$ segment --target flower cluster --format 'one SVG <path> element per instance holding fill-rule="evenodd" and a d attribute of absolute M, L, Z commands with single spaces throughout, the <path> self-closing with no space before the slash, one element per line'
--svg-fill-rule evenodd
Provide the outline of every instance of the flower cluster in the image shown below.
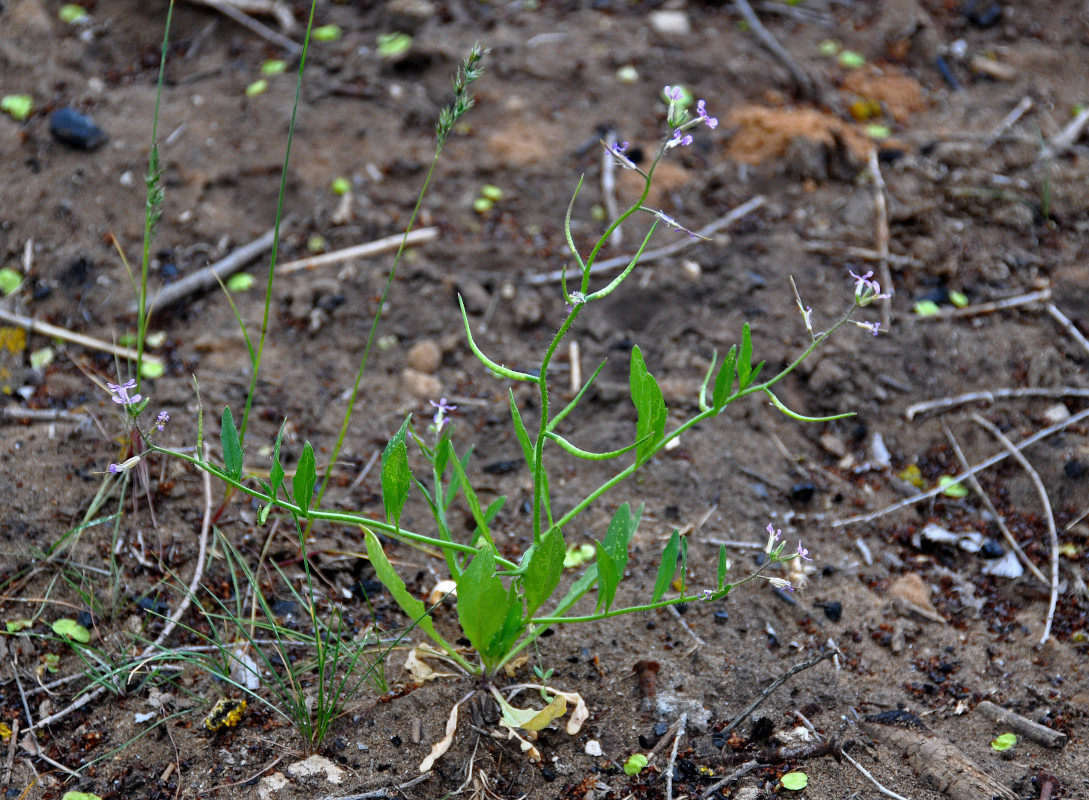
<path fill-rule="evenodd" d="M 769 523 L 766 529 L 768 533 L 768 540 L 764 551 L 770 556 L 772 561 L 788 562 L 800 559 L 807 561 L 812 561 L 808 550 L 799 539 L 796 551 L 786 556 L 782 555 L 786 543 L 782 539 L 782 529 L 775 529 L 773 525 Z M 777 588 L 793 591 L 795 587 L 787 580 L 778 576 L 760 576 Z"/>
<path fill-rule="evenodd" d="M 137 417 L 149 401 L 142 394 L 132 392 L 136 389 L 137 383 L 135 379 L 130 379 L 118 384 L 106 382 L 113 402 L 128 409 L 128 413 L 133 417 Z M 122 462 L 109 464 L 107 471 L 111 474 L 123 474 L 128 472 L 142 461 L 143 455 L 136 455 Z M 170 419 L 170 414 L 164 409 L 157 414 L 154 425 L 158 432 L 163 432 Z"/>
<path fill-rule="evenodd" d="M 136 387 L 136 379 L 130 379 L 121 384 L 106 383 L 111 395 L 112 401 L 120 405 L 128 406 L 132 406 L 140 402 L 142 395 L 138 393 L 130 396 L 129 392 Z"/>
<path fill-rule="evenodd" d="M 850 274 L 855 280 L 855 286 L 854 290 L 856 302 L 859 307 L 867 306 L 879 300 L 891 298 L 891 292 L 882 293 L 881 287 L 878 281 L 872 279 L 874 272 L 870 270 L 863 275 L 859 275 L 850 270 Z"/>
<path fill-rule="evenodd" d="M 458 407 L 455 405 L 448 405 L 446 397 L 442 397 L 438 402 L 432 401 L 428 403 L 436 409 L 433 419 L 433 428 L 436 433 L 441 433 L 444 426 L 448 423 L 447 414 Z"/>
<path fill-rule="evenodd" d="M 709 115 L 706 109 L 706 102 L 702 99 L 698 100 L 696 106 L 696 117 L 690 117 L 685 107 L 691 102 L 691 96 L 684 87 L 666 85 L 663 90 L 663 94 L 669 101 L 669 110 L 667 114 L 667 120 L 672 130 L 672 135 L 666 144 L 667 148 L 690 145 L 693 141 L 692 135 L 683 132 L 702 123 L 712 130 L 718 126 L 718 119 Z"/>

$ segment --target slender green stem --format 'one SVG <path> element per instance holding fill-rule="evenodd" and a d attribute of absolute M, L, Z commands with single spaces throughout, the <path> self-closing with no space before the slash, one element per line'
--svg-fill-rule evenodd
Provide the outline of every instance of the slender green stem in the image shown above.
<path fill-rule="evenodd" d="M 233 478 L 223 470 L 210 463 L 185 453 L 149 444 L 149 451 L 155 452 L 185 461 L 239 491 L 265 503 L 270 503 L 277 508 L 299 517 L 341 524 L 358 526 L 377 530 L 393 538 L 397 538 L 417 544 L 452 550 L 472 555 L 477 554 L 477 549 L 469 545 L 422 535 L 384 522 L 353 514 L 315 510 L 305 511 L 296 504 L 269 495 Z M 505 568 L 512 569 L 517 567 L 516 563 L 497 555 L 494 560 Z"/>
<path fill-rule="evenodd" d="M 240 442 L 244 442 L 256 389 L 264 348 L 268 334 L 276 264 L 280 239 L 280 232 L 290 157 L 296 125 L 303 76 L 315 11 L 316 0 L 312 1 L 296 81 L 295 94 L 280 179 L 275 216 L 273 239 L 260 334 L 257 350 L 251 363 L 251 378 L 247 393 L 239 431 Z"/>
<path fill-rule="evenodd" d="M 142 382 L 141 369 L 148 323 L 147 302 L 147 289 L 149 274 L 151 244 L 155 234 L 154 230 L 161 211 L 162 190 L 159 184 L 160 174 L 157 134 L 160 112 L 161 100 L 170 31 L 175 0 L 170 0 L 161 49 L 160 65 L 156 89 L 156 96 L 153 115 L 146 204 L 137 315 L 137 362 L 136 377 L 138 390 Z"/>

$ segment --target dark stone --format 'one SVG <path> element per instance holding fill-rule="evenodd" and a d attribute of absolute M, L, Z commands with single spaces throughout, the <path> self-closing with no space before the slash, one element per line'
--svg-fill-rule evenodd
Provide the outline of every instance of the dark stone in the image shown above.
<path fill-rule="evenodd" d="M 842 604 L 839 602 L 830 602 L 824 604 L 821 606 L 826 617 L 833 622 L 839 622 L 842 616 Z"/>
<path fill-rule="evenodd" d="M 50 132 L 55 139 L 74 148 L 86 150 L 92 150 L 102 145 L 108 138 L 104 132 L 87 116 L 68 107 L 63 107 L 53 112 L 50 119 Z"/>
<path fill-rule="evenodd" d="M 663 721 L 662 721 L 655 724 L 653 731 L 654 735 L 660 737 L 665 735 L 669 730 L 669 724 Z"/>
<path fill-rule="evenodd" d="M 988 538 L 983 543 L 979 551 L 979 555 L 983 558 L 992 560 L 1001 558 L 1005 555 L 1005 551 L 1002 545 L 994 539 Z"/>
<path fill-rule="evenodd" d="M 790 494 L 791 500 L 802 504 L 809 503 L 812 499 L 816 491 L 816 486 L 811 483 L 798 483 L 792 485 Z"/>
<path fill-rule="evenodd" d="M 713 616 L 716 624 L 725 624 L 729 620 L 729 616 L 728 612 L 724 609 L 720 609 L 715 611 Z"/>
<path fill-rule="evenodd" d="M 1076 459 L 1072 459 L 1064 464 L 1064 472 L 1067 477 L 1075 480 L 1079 480 L 1085 477 L 1087 471 L 1086 466 Z"/>

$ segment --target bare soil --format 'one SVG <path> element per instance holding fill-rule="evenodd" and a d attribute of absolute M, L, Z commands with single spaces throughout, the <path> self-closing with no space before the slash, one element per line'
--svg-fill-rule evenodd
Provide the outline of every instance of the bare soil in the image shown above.
<path fill-rule="evenodd" d="M 723 602 L 556 630 L 512 680 L 552 667 L 552 684 L 584 695 L 592 715 L 576 738 L 555 726 L 539 736 L 540 764 L 498 737 L 487 704 L 465 711 L 453 746 L 425 780 L 405 788 L 472 680 L 447 678 L 413 686 L 398 650 L 385 667 L 393 695 L 361 690 L 320 750 L 345 771 L 341 784 L 294 777 L 274 798 L 395 797 L 664 798 L 672 762 L 672 798 L 692 798 L 751 758 L 762 765 L 718 790 L 718 797 L 795 797 L 777 779 L 792 767 L 809 774 L 808 798 L 879 797 L 877 788 L 844 759 L 805 751 L 797 713 L 847 751 L 886 788 L 917 800 L 994 795 L 947 778 L 956 764 L 1020 798 L 1039 797 L 1042 771 L 1058 777 L 1050 797 L 1089 797 L 1086 565 L 1089 561 L 1089 438 L 1081 421 L 1025 449 L 1048 494 L 1061 550 L 1052 636 L 1039 648 L 1049 607 L 1052 549 L 1040 495 L 1012 458 L 978 474 L 983 489 L 1046 581 L 985 573 L 1009 547 L 979 496 L 935 497 L 856 523 L 915 490 L 961 470 L 947 430 L 974 464 L 1004 449 L 970 414 L 980 413 L 1016 442 L 1084 408 L 1089 320 L 1089 162 L 1084 144 L 1049 146 L 1089 97 L 1089 16 L 1084 3 L 808 2 L 754 4 L 769 30 L 822 90 L 816 103 L 797 95 L 789 73 L 754 37 L 730 3 L 482 2 L 318 4 L 317 23 L 341 25 L 344 37 L 310 49 L 288 175 L 280 262 L 305 256 L 315 234 L 332 250 L 399 233 L 408 220 L 433 150 L 433 128 L 458 62 L 477 40 L 492 48 L 473 109 L 448 143 L 419 222 L 440 228 L 438 240 L 412 249 L 398 274 L 327 506 L 382 514 L 377 470 L 357 479 L 409 411 L 425 421 L 438 394 L 453 401 L 457 449 L 475 448 L 471 471 L 485 499 L 509 498 L 495 525 L 511 553 L 526 547 L 531 484 L 508 426 L 506 384 L 489 377 L 465 346 L 455 295 L 465 295 L 480 345 L 504 363 L 532 365 L 563 314 L 559 287 L 533 279 L 564 264 L 563 212 L 580 175 L 586 177 L 572 216 L 579 245 L 594 241 L 605 130 L 650 153 L 663 127 L 662 85 L 686 84 L 723 123 L 670 156 L 651 202 L 696 229 L 758 195 L 766 203 L 708 241 L 647 264 L 576 327 L 583 375 L 608 358 L 599 386 L 565 432 L 587 450 L 629 444 L 636 419 L 626 392 L 628 353 L 637 342 L 678 420 L 691 408 L 712 355 L 738 341 L 745 320 L 768 370 L 786 365 L 808 342 L 788 281 L 793 276 L 819 330 L 849 302 L 854 272 L 880 268 L 855 248 L 880 249 L 882 226 L 867 160 L 872 123 L 891 129 L 879 146 L 895 295 L 881 336 L 846 329 L 783 385 L 782 399 L 801 414 L 858 413 L 834 424 L 797 424 L 755 399 L 688 434 L 564 535 L 571 544 L 597 539 L 620 502 L 647 504 L 621 595 L 635 603 L 651 590 L 663 541 L 674 527 L 690 531 L 689 585 L 711 585 L 719 540 L 762 542 L 769 521 L 816 558 L 793 595 L 756 585 Z M 0 716 L 25 731 L 0 748 L 5 797 L 57 798 L 75 788 L 108 798 L 257 797 L 265 779 L 306 756 L 294 730 L 255 703 L 237 726 L 209 734 L 201 720 L 227 688 L 190 669 L 155 689 L 138 681 L 121 694 L 106 693 L 27 738 L 25 730 L 93 688 L 74 650 L 46 635 L 53 619 L 89 613 L 96 647 L 120 660 L 161 627 L 144 597 L 174 609 L 194 568 L 205 501 L 201 477 L 179 463 L 155 463 L 121 520 L 84 528 L 56 558 L 45 553 L 86 519 L 107 519 L 117 497 L 91 512 L 107 464 L 125 457 L 123 421 L 99 384 L 118 375 L 114 357 L 72 344 L 57 345 L 54 363 L 32 370 L 29 355 L 54 341 L 34 333 L 6 351 L 0 470 L 0 601 L 4 621 L 34 620 L 19 636 L 0 636 Z M 165 3 L 90 1 L 91 26 L 61 24 L 56 1 L 0 2 L 0 89 L 34 95 L 36 111 L 23 123 L 0 114 L 0 265 L 30 271 L 6 309 L 111 342 L 134 331 L 133 289 L 119 252 L 138 265 L 143 231 L 143 194 Z M 182 2 L 176 6 L 159 123 L 166 200 L 152 254 L 155 286 L 200 269 L 271 228 L 295 85 L 288 71 L 256 97 L 244 96 L 262 62 L 283 52 L 211 9 Z M 329 454 L 389 263 L 389 255 L 278 275 L 246 461 L 257 470 L 286 418 L 285 462 L 292 463 L 307 439 Z M 156 310 L 151 329 L 168 372 L 143 388 L 172 418 L 164 440 L 180 448 L 196 442 L 196 375 L 211 442 L 224 404 L 240 414 L 250 376 L 244 341 L 222 292 L 209 291 Z M 354 588 L 373 579 L 358 529 L 324 526 L 312 541 L 324 606 L 393 631 L 406 622 L 388 595 L 374 594 L 370 609 Z M 976 710 L 986 699 L 1068 736 L 1056 749 L 1024 737 L 1002 754 L 989 743 L 1008 728 Z M 66 105 L 90 115 L 110 139 L 92 152 L 69 147 L 50 136 L 50 112 Z M 234 497 L 216 525 L 255 564 L 269 536 L 249 504 Z M 576 502 L 606 471 L 553 455 L 556 506 Z M 442 559 L 391 543 L 390 555 L 420 597 L 441 577 Z M 794 676 L 729 737 L 721 730 L 782 673 L 834 645 L 843 653 Z M 912 403 L 1003 388 L 1044 390 L 1037 396 L 978 401 L 906 418 Z M 259 288 L 236 295 L 242 319 L 259 329 L 268 257 L 249 266 Z M 903 708 L 931 732 L 892 735 L 858 718 Z M 955 317 L 951 293 L 963 293 L 972 307 L 1046 289 L 1051 299 Z M 298 546 L 281 523 L 266 556 L 298 579 Z M 405 373 L 411 346 L 432 339 L 442 356 L 427 380 Z M 921 537 L 928 523 L 988 540 L 980 553 Z M 413 48 L 398 60 L 377 57 L 376 36 L 395 29 L 413 34 Z M 211 554 L 204 583 L 223 597 L 231 592 L 221 552 Z M 855 71 L 819 53 L 827 38 L 865 56 Z M 501 187 L 504 198 L 486 215 L 471 207 L 484 183 Z M 628 778 L 618 765 L 662 742 L 643 774 Z M 753 566 L 759 549 L 731 548 L 736 575 Z M 641 233 L 632 225 L 606 257 L 632 252 Z M 685 712 L 688 724 L 673 761 L 668 730 Z M 404 523 L 423 530 L 428 514 L 417 496 Z M 918 300 L 937 301 L 943 315 L 929 320 L 912 313 Z M 180 715 L 141 737 L 146 713 Z M 689 24 L 688 33 L 660 30 L 667 9 Z M 349 204 L 328 190 L 338 175 L 353 182 Z M 634 666 L 656 661 L 656 686 L 638 681 Z M 562 395 L 572 368 L 565 352 L 555 374 Z M 1004 129 L 1001 122 L 1025 97 L 1032 106 Z M 452 610 L 439 610 L 439 626 L 455 637 Z M 1073 333 L 1048 312 L 1047 302 L 1073 320 Z M 524 414 L 533 419 L 532 397 L 517 391 Z M 663 229 L 652 248 L 684 236 Z"/>

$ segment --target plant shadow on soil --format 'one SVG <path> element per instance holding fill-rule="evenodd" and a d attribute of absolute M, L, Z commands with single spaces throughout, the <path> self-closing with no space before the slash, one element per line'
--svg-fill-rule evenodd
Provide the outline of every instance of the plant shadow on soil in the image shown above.
<path fill-rule="evenodd" d="M 638 342 L 672 409 L 690 408 L 714 350 L 724 352 L 750 321 L 757 357 L 782 366 L 808 341 L 787 281 L 793 275 L 818 327 L 849 301 L 850 276 L 877 266 L 847 249 L 875 247 L 874 192 L 866 171 L 866 123 L 892 128 L 881 148 L 896 296 L 888 334 L 846 330 L 784 386 L 783 401 L 807 415 L 857 410 L 854 419 L 807 427 L 753 401 L 688 434 L 565 535 L 571 544 L 598 538 L 622 501 L 647 504 L 621 593 L 634 602 L 650 593 L 662 544 L 673 528 L 690 526 L 690 585 L 712 584 L 717 540 L 760 541 L 769 520 L 811 549 L 815 568 L 793 596 L 756 586 L 722 602 L 555 631 L 521 669 L 553 668 L 552 684 L 583 693 L 592 715 L 577 737 L 546 729 L 536 743 L 544 762 L 530 765 L 514 742 L 493 738 L 488 708 L 468 712 L 450 751 L 405 798 L 439 798 L 453 792 L 502 798 L 664 798 L 668 745 L 636 779 L 619 769 L 687 711 L 672 793 L 693 798 L 739 763 L 796 732 L 799 711 L 826 735 L 857 742 L 851 753 L 887 787 L 919 800 L 952 796 L 922 782 L 901 753 L 843 721 L 902 706 L 1017 796 L 1035 797 L 1038 770 L 1058 775 L 1064 797 L 1088 796 L 1086 650 L 1086 426 L 1073 426 L 1025 451 L 1047 487 L 1064 547 L 1053 637 L 1038 650 L 1050 589 L 1031 577 L 988 577 L 983 555 L 919 538 L 928 522 L 1002 541 L 978 497 L 940 497 L 861 524 L 834 523 L 899 501 L 909 465 L 928 486 L 960 467 L 941 426 L 946 423 L 974 464 L 1002 448 L 968 416 L 978 410 L 1017 441 L 1085 404 L 1056 390 L 1085 387 L 1086 351 L 1038 303 L 987 314 L 924 321 L 911 308 L 927 298 L 949 311 L 952 291 L 976 305 L 1050 287 L 1052 302 L 1086 331 L 1089 297 L 1083 245 L 1089 224 L 1089 161 L 1081 145 L 1041 155 L 1089 84 L 1083 3 L 1001 4 L 997 23 L 960 4 L 928 2 L 767 4 L 757 9 L 782 45 L 827 88 L 822 109 L 792 99 L 788 74 L 739 23 L 729 4 L 681 3 L 689 34 L 663 32 L 659 4 L 607 2 L 548 4 L 421 3 L 319 5 L 320 22 L 340 24 L 344 37 L 311 50 L 289 177 L 282 259 L 302 257 L 313 234 L 330 250 L 397 233 L 407 220 L 432 149 L 432 128 L 457 62 L 476 40 L 493 48 L 476 106 L 448 144 L 421 223 L 440 227 L 440 241 L 414 249 L 399 272 L 361 404 L 326 505 L 381 514 L 378 473 L 354 480 L 409 411 L 425 419 L 431 387 L 456 402 L 457 450 L 474 445 L 473 475 L 486 498 L 509 497 L 496 527 L 514 552 L 525 547 L 530 483 L 507 425 L 506 386 L 486 375 L 463 341 L 454 292 L 466 295 L 480 345 L 509 363 L 533 363 L 563 311 L 558 287 L 530 280 L 563 264 L 562 214 L 580 173 L 587 179 L 574 211 L 580 244 L 595 237 L 603 129 L 648 150 L 661 131 L 661 85 L 685 82 L 723 122 L 666 163 L 651 202 L 696 228 L 759 194 L 767 203 L 712 240 L 646 266 L 575 330 L 585 370 L 609 358 L 598 389 L 568 432 L 589 450 L 629 444 L 635 417 L 626 393 L 627 351 Z M 0 85 L 33 94 L 39 110 L 23 123 L 0 117 L 1 251 L 6 266 L 32 256 L 22 312 L 108 341 L 132 330 L 131 287 L 108 234 L 133 258 L 142 237 L 141 198 L 164 8 L 126 0 L 91 4 L 91 27 L 65 27 L 42 0 L 18 0 L 0 6 Z M 69 345 L 42 372 L 30 369 L 27 352 L 2 354 L 21 407 L 91 412 L 94 423 L 3 418 L 0 529 L 4 621 L 35 616 L 35 632 L 94 601 L 114 607 L 94 619 L 94 642 L 117 649 L 125 631 L 156 632 L 140 597 L 176 604 L 163 579 L 192 574 L 204 500 L 199 476 L 173 462 L 151 469 L 154 523 L 141 496 L 120 524 L 116 592 L 101 577 L 115 543 L 110 524 L 85 529 L 60 561 L 40 556 L 84 516 L 118 447 L 119 419 L 83 372 L 114 379 L 114 359 Z M 243 92 L 276 49 L 207 8 L 177 6 L 160 124 L 167 201 L 155 246 L 155 281 L 193 272 L 270 227 L 294 84 L 286 74 L 255 98 Z M 64 783 L 64 774 L 20 747 L 0 748 L 10 796 L 57 798 L 73 787 L 108 798 L 255 797 L 254 776 L 280 758 L 271 773 L 303 758 L 291 729 L 259 707 L 219 734 L 202 730 L 201 718 L 225 688 L 187 671 L 164 687 L 168 712 L 185 712 Z M 257 465 L 286 417 L 285 462 L 293 463 L 306 439 L 330 448 L 389 260 L 373 258 L 293 273 L 279 282 L 246 463 Z M 352 795 L 409 782 L 468 681 L 443 678 L 385 699 L 364 689 L 334 726 L 321 752 L 346 770 L 341 784 L 296 780 L 275 798 Z M 167 442 L 182 447 L 195 441 L 194 373 L 208 414 L 245 403 L 245 348 L 223 295 L 212 291 L 155 313 L 168 373 L 145 388 L 173 417 Z M 84 668 L 71 649 L 42 637 L 0 637 L 0 715 L 23 726 L 69 704 L 85 680 L 41 691 L 37 685 Z M 92 703 L 36 734 L 40 753 L 73 769 L 105 756 L 148 726 L 149 687 Z M 809 774 L 808 798 L 876 797 L 876 789 L 848 764 L 826 757 L 771 764 L 720 790 L 725 797 L 794 796 L 776 778 L 793 766 Z M 1032 482 L 1008 459 L 979 478 L 1032 561 L 1049 575 L 1048 529 Z M 311 550 L 333 597 L 359 625 L 372 618 L 360 596 L 343 593 L 372 578 L 358 530 L 319 528 Z M 1003 755 L 989 745 L 1004 729 L 973 710 L 985 698 L 1070 735 L 1062 750 L 1024 739 Z M 48 111 L 67 104 L 91 115 L 111 139 L 89 153 L 50 138 Z M 727 742 L 716 734 L 774 679 L 833 641 L 845 654 L 792 678 Z M 1055 389 L 1055 395 L 980 403 L 905 420 L 911 403 L 1001 387 Z M 255 559 L 269 534 L 237 500 L 218 523 L 242 554 Z M 556 505 L 569 504 L 604 477 L 603 470 L 554 456 Z M 429 554 L 392 546 L 390 555 L 419 596 L 430 590 L 443 566 Z M 410 56 L 389 63 L 374 55 L 376 33 L 398 29 L 414 34 Z M 411 346 L 429 339 L 442 355 L 425 380 L 406 372 Z M 826 38 L 865 55 L 867 65 L 852 72 L 818 52 Z M 377 622 L 393 630 L 406 622 L 386 594 L 370 597 Z M 471 203 L 486 182 L 503 188 L 504 198 L 484 216 Z M 659 664 L 653 694 L 641 689 L 632 667 L 642 660 Z M 288 564 L 298 544 L 276 535 L 268 558 Z M 212 557 L 204 580 L 217 591 L 228 586 L 222 560 Z M 1027 95 L 1033 108 L 994 138 L 1002 119 Z M 342 174 L 354 182 L 349 207 L 327 189 Z M 256 291 L 236 298 L 246 321 L 260 320 Z M 391 686 L 407 681 L 399 650 L 386 667 Z M 403 523 L 422 525 L 427 509 L 414 497 Z M 440 608 L 437 624 L 455 637 L 453 611 Z M 739 571 L 758 550 L 732 550 Z M 890 454 L 886 467 L 872 445 L 878 434 Z M 621 83 L 618 68 L 631 65 L 637 82 Z M 45 654 L 60 655 L 58 675 L 48 672 Z M 659 231 L 653 247 L 683 235 Z"/>

